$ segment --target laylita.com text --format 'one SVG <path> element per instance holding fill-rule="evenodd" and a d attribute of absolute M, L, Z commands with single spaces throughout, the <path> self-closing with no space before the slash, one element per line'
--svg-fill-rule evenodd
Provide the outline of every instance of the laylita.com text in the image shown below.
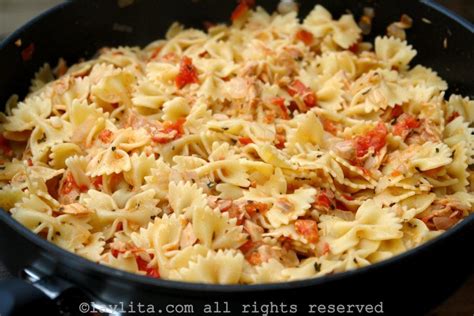
<path fill-rule="evenodd" d="M 285 314 L 313 314 L 317 315 L 334 314 L 352 314 L 356 315 L 379 314 L 384 314 L 383 302 L 379 302 L 370 304 L 289 304 L 282 302 L 273 302 L 241 304 L 226 301 L 216 302 L 212 302 L 198 306 L 193 304 L 167 304 L 163 305 L 147 304 L 132 302 L 113 304 L 101 304 L 94 302 L 84 302 L 79 304 L 78 308 L 80 313 L 110 313 L 135 314 L 192 315 L 209 315 L 234 314 L 238 312 L 243 315 L 253 315 L 265 316 Z"/>

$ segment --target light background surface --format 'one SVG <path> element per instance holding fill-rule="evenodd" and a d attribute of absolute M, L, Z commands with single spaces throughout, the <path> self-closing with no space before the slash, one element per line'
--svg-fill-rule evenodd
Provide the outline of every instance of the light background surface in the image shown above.
<path fill-rule="evenodd" d="M 0 0 L 0 39 L 6 36 L 30 19 L 45 10 L 61 2 L 60 0 Z M 474 281 L 474 275 L 466 281 L 465 285 L 428 315 L 431 316 L 458 315 L 474 315 Z M 436 0 L 440 3 L 466 18 L 472 22 L 474 21 L 474 0 Z M 0 279 L 11 277 L 0 262 Z M 449 271 L 440 271 L 440 273 L 449 273 Z M 433 276 L 433 282 L 436 282 L 436 276 Z M 89 0 L 93 2 L 98 0 Z M 62 26 L 58 25 L 58 28 Z"/>

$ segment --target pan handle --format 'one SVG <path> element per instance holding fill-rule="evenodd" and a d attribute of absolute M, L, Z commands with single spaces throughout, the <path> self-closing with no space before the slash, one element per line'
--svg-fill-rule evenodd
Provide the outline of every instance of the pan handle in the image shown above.
<path fill-rule="evenodd" d="M 73 284 L 63 279 L 53 276 L 46 276 L 33 267 L 29 267 L 23 269 L 21 278 L 12 278 L 0 282 L 0 316 L 22 315 L 35 313 L 50 312 L 49 314 L 54 315 L 59 314 L 58 305 L 58 301 L 63 294 L 70 290 L 75 288 Z"/>
<path fill-rule="evenodd" d="M 0 281 L 0 315 L 5 316 L 23 315 L 32 313 L 33 312 L 44 314 L 42 313 L 53 315 L 59 313 L 53 300 L 52 300 L 42 291 L 29 282 L 16 278 Z"/>

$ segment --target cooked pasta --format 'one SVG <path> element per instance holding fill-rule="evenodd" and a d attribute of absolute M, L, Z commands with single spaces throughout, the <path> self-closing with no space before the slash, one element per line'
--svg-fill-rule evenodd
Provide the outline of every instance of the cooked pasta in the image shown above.
<path fill-rule="evenodd" d="M 280 282 L 309 278 L 354 269 L 387 259 L 434 238 L 473 212 L 474 116 L 474 101 L 455 95 L 445 98 L 446 83 L 430 68 L 409 65 L 417 52 L 407 42 L 394 37 L 378 36 L 373 44 L 362 41 L 361 30 L 350 13 L 336 19 L 319 4 L 302 22 L 294 11 L 271 15 L 259 7 L 251 11 L 245 1 L 233 12 L 231 25 L 214 25 L 203 31 L 172 24 L 164 40 L 158 40 L 141 49 L 136 47 L 102 48 L 96 58 L 66 67 L 63 60 L 56 69 L 45 64 L 32 81 L 30 93 L 21 102 L 15 95 L 8 103 L 0 125 L 1 181 L 0 206 L 33 232 L 63 248 L 95 262 L 155 278 L 218 284 Z"/>

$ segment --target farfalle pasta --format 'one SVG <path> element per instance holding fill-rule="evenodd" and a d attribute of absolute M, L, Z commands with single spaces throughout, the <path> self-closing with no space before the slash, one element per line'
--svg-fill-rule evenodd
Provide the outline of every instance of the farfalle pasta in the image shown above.
<path fill-rule="evenodd" d="M 366 266 L 394 256 L 434 238 L 473 212 L 474 101 L 458 95 L 445 96 L 448 85 L 430 68 L 410 64 L 417 51 L 405 41 L 391 36 L 378 36 L 373 43 L 363 42 L 361 30 L 350 13 L 337 18 L 318 5 L 300 22 L 295 12 L 270 14 L 261 8 L 251 10 L 243 4 L 232 14 L 232 24 L 210 25 L 207 30 L 188 29 L 176 22 L 163 38 L 143 47 L 102 48 L 96 58 L 66 67 L 64 60 L 56 70 L 45 64 L 33 78 L 30 93 L 22 100 L 12 96 L 0 118 L 0 206 L 35 233 L 65 249 L 93 261 L 133 273 L 179 281 L 226 284 L 282 282 L 316 277 Z"/>

